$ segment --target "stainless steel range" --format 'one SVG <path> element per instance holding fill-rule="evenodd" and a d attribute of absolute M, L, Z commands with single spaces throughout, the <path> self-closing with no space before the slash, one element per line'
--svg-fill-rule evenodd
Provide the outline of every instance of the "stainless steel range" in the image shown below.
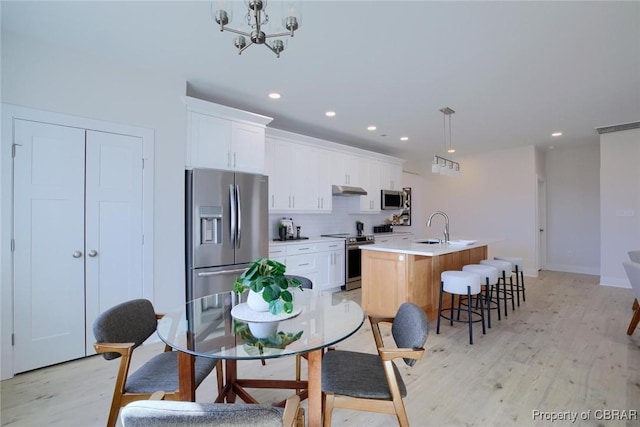
<path fill-rule="evenodd" d="M 345 238 L 345 250 L 346 254 L 345 261 L 345 285 L 342 289 L 349 290 L 361 287 L 362 256 L 359 247 L 363 245 L 376 243 L 374 235 L 368 235 L 364 234 L 360 235 L 355 235 L 347 233 L 339 234 L 332 234 L 322 235 L 322 237 Z"/>

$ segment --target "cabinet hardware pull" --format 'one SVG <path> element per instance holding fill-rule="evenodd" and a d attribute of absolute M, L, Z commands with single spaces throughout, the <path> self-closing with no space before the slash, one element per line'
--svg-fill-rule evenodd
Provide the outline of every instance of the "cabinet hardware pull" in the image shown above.
<path fill-rule="evenodd" d="M 82 252 L 78 250 L 77 250 L 73 252 L 72 256 L 75 258 L 80 258 L 82 256 Z"/>

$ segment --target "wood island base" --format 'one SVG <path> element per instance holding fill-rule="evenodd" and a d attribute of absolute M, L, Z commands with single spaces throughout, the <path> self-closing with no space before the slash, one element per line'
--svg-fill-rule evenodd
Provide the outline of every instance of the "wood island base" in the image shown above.
<path fill-rule="evenodd" d="M 401 304 L 405 302 L 411 302 L 421 307 L 430 319 L 435 319 L 437 314 L 441 272 L 449 270 L 461 270 L 464 265 L 471 264 L 476 264 L 487 257 L 487 246 L 485 245 L 434 256 L 430 256 L 375 250 L 362 250 L 362 306 L 367 315 L 393 317 Z"/>

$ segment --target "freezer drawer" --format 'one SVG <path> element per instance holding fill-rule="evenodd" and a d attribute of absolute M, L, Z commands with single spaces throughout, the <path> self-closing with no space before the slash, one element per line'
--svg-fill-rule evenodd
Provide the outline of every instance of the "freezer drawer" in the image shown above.
<path fill-rule="evenodd" d="M 192 270 L 190 279 L 193 286 L 187 286 L 187 301 L 221 292 L 227 292 L 233 290 L 233 284 L 238 276 L 240 276 L 250 265 L 250 263 L 225 267 L 221 267 L 201 269 L 196 269 Z"/>

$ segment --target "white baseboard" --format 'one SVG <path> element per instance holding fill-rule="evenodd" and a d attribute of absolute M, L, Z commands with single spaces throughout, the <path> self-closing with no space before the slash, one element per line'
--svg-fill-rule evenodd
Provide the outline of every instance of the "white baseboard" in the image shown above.
<path fill-rule="evenodd" d="M 601 277 L 600 280 L 600 285 L 603 286 L 617 287 L 626 288 L 631 288 L 630 282 L 627 278 L 607 277 Z"/>
<path fill-rule="evenodd" d="M 599 268 L 584 267 L 580 266 L 559 264 L 548 264 L 545 269 L 547 270 L 563 272 L 583 274 L 594 275 L 600 275 Z"/>

